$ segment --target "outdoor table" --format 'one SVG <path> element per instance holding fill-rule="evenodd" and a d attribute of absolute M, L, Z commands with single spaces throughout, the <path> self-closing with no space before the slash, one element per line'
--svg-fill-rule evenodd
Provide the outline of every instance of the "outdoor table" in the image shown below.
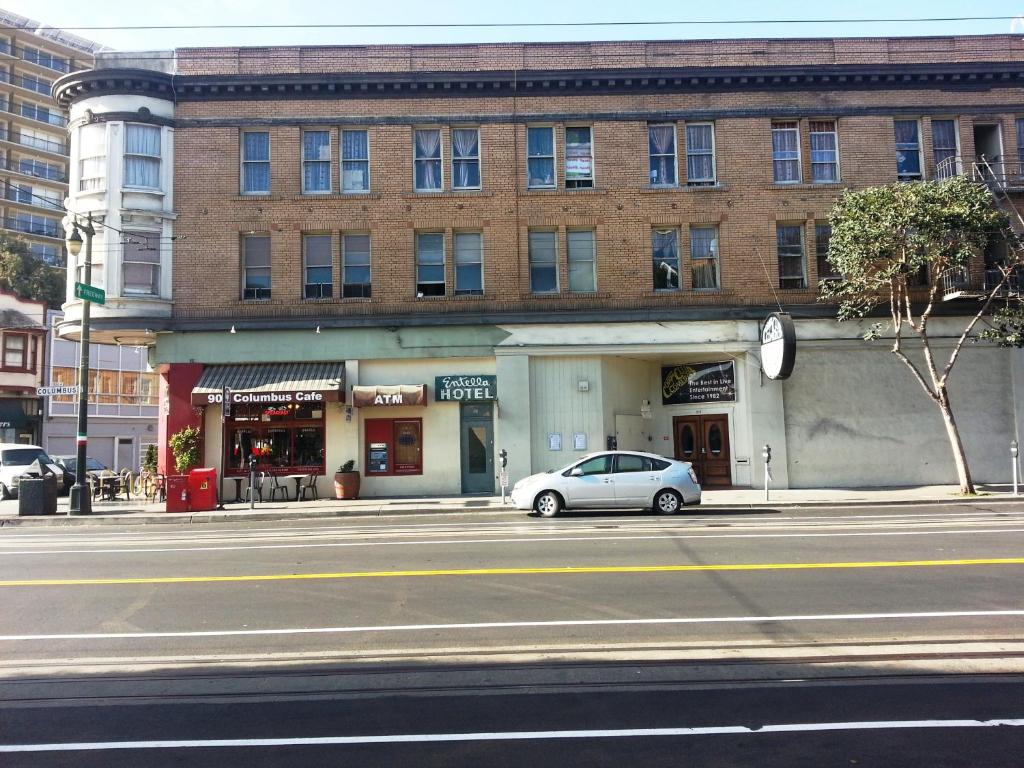
<path fill-rule="evenodd" d="M 301 474 L 290 474 L 282 476 L 287 479 L 294 480 L 296 489 L 295 498 L 296 502 L 300 499 L 301 487 L 301 482 L 304 478 L 308 477 L 309 473 L 305 473 Z"/>

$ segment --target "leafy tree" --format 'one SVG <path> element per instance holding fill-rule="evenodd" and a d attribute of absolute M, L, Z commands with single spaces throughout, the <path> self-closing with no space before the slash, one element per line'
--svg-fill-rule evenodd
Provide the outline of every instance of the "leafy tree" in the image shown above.
<path fill-rule="evenodd" d="M 887 304 L 891 323 L 875 323 L 863 337 L 867 340 L 879 339 L 889 324 L 892 335 L 892 353 L 903 362 L 941 413 L 954 457 L 961 493 L 974 493 L 974 487 L 950 399 L 947 382 L 963 346 L 1021 263 L 1021 250 L 1006 215 L 999 210 L 991 193 L 983 186 L 960 176 L 945 182 L 897 183 L 843 194 L 830 213 L 832 231 L 827 259 L 842 278 L 822 284 L 821 300 L 839 302 L 838 320 L 861 319 Z M 1002 280 L 985 290 L 979 309 L 972 314 L 946 360 L 938 360 L 929 337 L 929 325 L 945 277 L 968 275 L 972 259 L 994 237 L 1008 240 L 1009 263 L 1000 267 Z M 923 365 L 908 357 L 903 348 L 903 332 L 914 332 L 920 341 L 924 361 Z M 983 338 L 1005 344 L 1010 338 L 996 333 Z M 928 275 L 927 286 L 919 284 L 919 276 Z"/>
<path fill-rule="evenodd" d="M 50 266 L 31 254 L 23 240 L 0 233 L 0 286 L 15 293 L 21 298 L 45 302 L 50 308 L 59 309 L 65 298 L 65 273 L 63 269 Z"/>

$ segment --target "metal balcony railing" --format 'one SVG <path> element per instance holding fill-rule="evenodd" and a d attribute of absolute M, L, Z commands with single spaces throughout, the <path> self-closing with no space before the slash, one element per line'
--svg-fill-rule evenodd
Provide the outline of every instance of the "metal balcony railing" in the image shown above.
<path fill-rule="evenodd" d="M 4 189 L 3 198 L 17 203 L 55 210 L 63 211 L 63 207 L 60 201 L 47 198 L 35 192 L 28 189 L 22 189 L 19 185 L 10 184 Z"/>
<path fill-rule="evenodd" d="M 5 127 L 0 127 L 0 140 L 8 141 L 20 144 L 24 146 L 66 156 L 69 154 L 69 148 L 67 144 L 48 140 L 22 134 L 16 131 L 8 131 Z"/>
<path fill-rule="evenodd" d="M 9 217 L 3 220 L 3 226 L 7 229 L 29 234 L 57 238 L 61 238 L 61 228 L 59 222 L 46 220 L 34 220 L 15 217 Z"/>
<path fill-rule="evenodd" d="M 38 93 L 47 97 L 51 96 L 52 83 L 47 81 L 29 77 L 17 75 L 12 75 L 7 72 L 0 71 L 0 82 L 10 83 L 18 87 Z"/>
<path fill-rule="evenodd" d="M 0 45 L 0 52 L 57 72 L 66 73 L 71 72 L 71 63 L 65 58 L 53 55 L 38 49 L 18 47 L 12 47 L 9 42 L 3 41 Z"/>
<path fill-rule="evenodd" d="M 58 167 L 30 159 L 12 159 L 0 157 L 0 169 L 15 172 L 36 178 L 62 183 L 68 183 L 68 174 Z"/>
<path fill-rule="evenodd" d="M 1024 163 L 1016 162 L 993 161 L 980 156 L 972 160 L 966 160 L 960 156 L 950 156 L 936 165 L 935 174 L 936 180 L 943 181 L 964 175 L 966 169 L 972 180 L 1005 190 L 1024 189 Z"/>
<path fill-rule="evenodd" d="M 998 286 L 1003 278 L 1003 272 L 998 268 L 990 268 L 979 274 L 971 274 L 969 270 L 963 269 L 947 271 L 943 276 L 943 300 L 949 300 L 959 298 L 979 298 L 986 296 Z M 1024 272 L 1019 268 L 1015 268 L 999 290 L 998 296 L 1020 296 L 1021 290 L 1024 286 Z"/>

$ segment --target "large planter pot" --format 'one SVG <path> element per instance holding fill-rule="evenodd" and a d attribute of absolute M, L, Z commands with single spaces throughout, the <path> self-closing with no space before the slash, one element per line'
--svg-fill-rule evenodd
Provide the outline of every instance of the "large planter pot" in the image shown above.
<path fill-rule="evenodd" d="M 334 479 L 335 495 L 336 499 L 357 499 L 359 494 L 361 475 L 356 471 L 348 472 L 335 472 Z"/>

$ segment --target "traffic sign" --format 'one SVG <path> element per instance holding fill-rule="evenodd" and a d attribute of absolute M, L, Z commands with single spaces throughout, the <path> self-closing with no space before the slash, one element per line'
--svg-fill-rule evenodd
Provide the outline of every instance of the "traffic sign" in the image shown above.
<path fill-rule="evenodd" d="M 58 395 L 76 395 L 82 393 L 82 387 L 78 385 L 70 386 L 58 386 L 40 387 L 36 389 L 37 396 L 42 397 Z"/>
<path fill-rule="evenodd" d="M 78 298 L 102 305 L 105 304 L 105 290 L 76 281 L 74 294 Z"/>

